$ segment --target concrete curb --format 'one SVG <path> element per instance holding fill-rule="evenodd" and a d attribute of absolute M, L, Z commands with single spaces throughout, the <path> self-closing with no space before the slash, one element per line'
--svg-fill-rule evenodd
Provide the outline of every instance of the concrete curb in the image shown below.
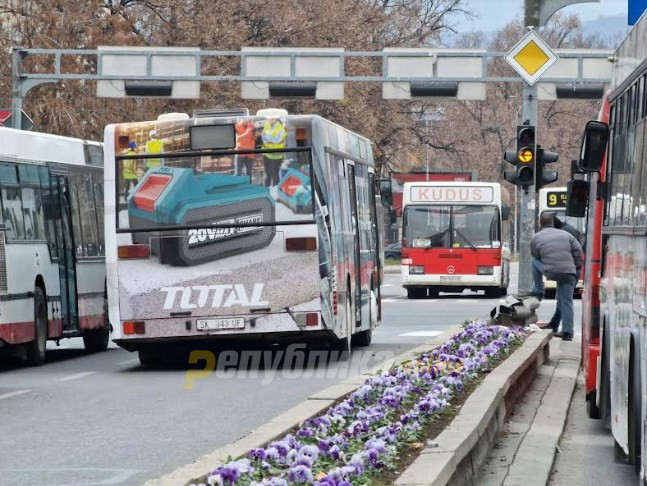
<path fill-rule="evenodd" d="M 574 392 L 580 367 L 581 355 L 581 342 L 561 342 L 561 354 L 548 387 L 545 392 L 531 425 L 517 451 L 513 462 L 504 481 L 502 486 L 537 485 L 546 485 L 550 479 L 555 457 L 556 449 L 564 429 L 572 396 Z M 568 400 L 563 399 L 567 396 Z"/>
<path fill-rule="evenodd" d="M 438 447 L 424 449 L 421 454 L 402 474 L 395 483 L 398 486 L 429 486 L 474 484 L 480 469 L 487 459 L 488 452 L 502 429 L 507 412 L 511 411 L 516 401 L 524 392 L 547 357 L 549 342 L 552 336 L 551 331 L 537 331 L 529 336 L 521 347 L 514 352 L 506 361 L 493 370 L 470 396 L 452 422 L 436 439 Z"/>
<path fill-rule="evenodd" d="M 379 371 L 388 369 L 392 366 L 416 358 L 422 353 L 429 351 L 441 345 L 462 329 L 462 325 L 456 325 L 448 329 L 438 336 L 423 338 L 420 345 L 395 357 L 381 363 L 365 373 L 354 376 L 312 395 L 304 401 L 230 444 L 223 446 L 191 463 L 157 479 L 148 480 L 143 486 L 181 486 L 226 463 L 229 458 L 236 459 L 246 454 L 251 449 L 262 446 L 276 439 L 280 438 L 312 416 L 324 412 L 336 401 L 363 385 L 365 380 Z"/>
<path fill-rule="evenodd" d="M 388 266 L 384 266 L 384 273 L 394 274 L 398 273 L 397 274 L 401 273 L 401 265 L 386 265 Z"/>

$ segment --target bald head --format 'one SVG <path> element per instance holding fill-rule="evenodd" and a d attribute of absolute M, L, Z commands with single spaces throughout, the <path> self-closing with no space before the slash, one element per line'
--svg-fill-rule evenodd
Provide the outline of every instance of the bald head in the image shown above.
<path fill-rule="evenodd" d="M 541 228 L 552 227 L 554 227 L 554 222 L 553 215 L 550 213 L 545 213 L 540 216 L 540 224 Z"/>

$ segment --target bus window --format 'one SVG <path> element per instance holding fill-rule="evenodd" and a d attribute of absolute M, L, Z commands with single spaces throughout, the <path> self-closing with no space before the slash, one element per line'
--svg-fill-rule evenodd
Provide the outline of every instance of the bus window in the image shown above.
<path fill-rule="evenodd" d="M 16 166 L 12 164 L 0 164 L 0 181 L 2 184 L 1 194 L 2 203 L 3 221 L 5 228 L 6 239 L 9 241 L 16 240 L 24 240 L 24 224 L 20 189 L 18 185 L 17 170 Z"/>
<path fill-rule="evenodd" d="M 81 183 L 82 185 L 83 174 L 76 174 L 70 176 L 68 180 L 68 198 L 70 205 L 70 209 L 72 220 L 74 244 L 76 248 L 76 256 L 83 256 L 83 250 L 84 236 L 81 229 L 78 193 L 78 189 Z"/>
<path fill-rule="evenodd" d="M 405 232 L 406 246 L 416 248 L 435 247 L 448 248 L 450 245 L 450 206 L 419 206 L 421 207 L 409 206 L 405 212 Z"/>
<path fill-rule="evenodd" d="M 37 166 L 27 165 L 18 165 L 22 197 L 22 208 L 25 227 L 25 239 L 30 240 L 45 240 L 44 218 L 42 204 L 42 198 L 38 168 Z"/>
<path fill-rule="evenodd" d="M 93 180 L 90 173 L 80 173 L 75 179 L 77 193 L 79 205 L 80 220 L 83 237 L 82 256 L 99 256 L 99 237 L 97 229 L 97 218 L 95 200 L 93 192 Z"/>
<path fill-rule="evenodd" d="M 55 196 L 50 183 L 50 176 L 49 169 L 44 166 L 39 167 L 43 208 L 43 212 L 46 232 L 50 254 L 53 259 L 58 257 L 58 249 L 56 237 L 56 221 L 58 217 L 58 198 Z"/>
<path fill-rule="evenodd" d="M 501 241 L 499 223 L 499 213 L 497 208 L 493 206 L 454 206 L 454 227 L 457 232 L 454 236 L 453 241 L 463 247 L 472 245 L 478 248 L 493 248 L 501 245 Z"/>
<path fill-rule="evenodd" d="M 104 238 L 104 203 L 103 182 L 103 178 L 101 174 L 93 174 L 92 177 L 94 188 L 94 195 L 96 207 L 99 242 L 100 242 L 99 249 L 99 255 L 104 257 L 105 249 L 103 244 Z"/>

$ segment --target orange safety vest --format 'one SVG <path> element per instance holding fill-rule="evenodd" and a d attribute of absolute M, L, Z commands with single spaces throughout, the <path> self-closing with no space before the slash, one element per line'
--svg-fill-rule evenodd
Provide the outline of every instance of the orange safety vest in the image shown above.
<path fill-rule="evenodd" d="M 255 149 L 255 143 L 254 126 L 251 121 L 244 120 L 239 122 L 235 125 L 237 137 L 237 149 Z"/>

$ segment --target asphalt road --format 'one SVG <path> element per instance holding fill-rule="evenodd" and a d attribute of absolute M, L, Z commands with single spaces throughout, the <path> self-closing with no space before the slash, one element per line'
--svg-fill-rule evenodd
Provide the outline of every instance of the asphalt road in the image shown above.
<path fill-rule="evenodd" d="M 315 392 L 357 373 L 360 365 L 367 366 L 416 346 L 421 336 L 436 335 L 451 326 L 471 318 L 485 318 L 500 299 L 489 299 L 473 293 L 441 295 L 438 299 L 408 300 L 399 282 L 399 275 L 388 273 L 384 288 L 384 321 L 374 334 L 372 347 L 355 349 L 353 360 L 348 363 L 332 363 L 326 368 L 310 370 L 306 367 L 268 369 L 232 370 L 193 380 L 193 390 L 184 390 L 188 369 L 148 369 L 140 367 L 136 356 L 112 345 L 108 351 L 100 354 L 86 354 L 79 339 L 62 341 L 59 349 L 51 342 L 47 363 L 38 369 L 0 361 L 0 481 L 1 485 L 133 485 L 169 472 L 235 439 L 288 409 Z M 548 320 L 554 308 L 554 302 L 545 300 L 539 311 L 540 320 Z M 576 321 L 580 318 L 578 302 Z"/>

